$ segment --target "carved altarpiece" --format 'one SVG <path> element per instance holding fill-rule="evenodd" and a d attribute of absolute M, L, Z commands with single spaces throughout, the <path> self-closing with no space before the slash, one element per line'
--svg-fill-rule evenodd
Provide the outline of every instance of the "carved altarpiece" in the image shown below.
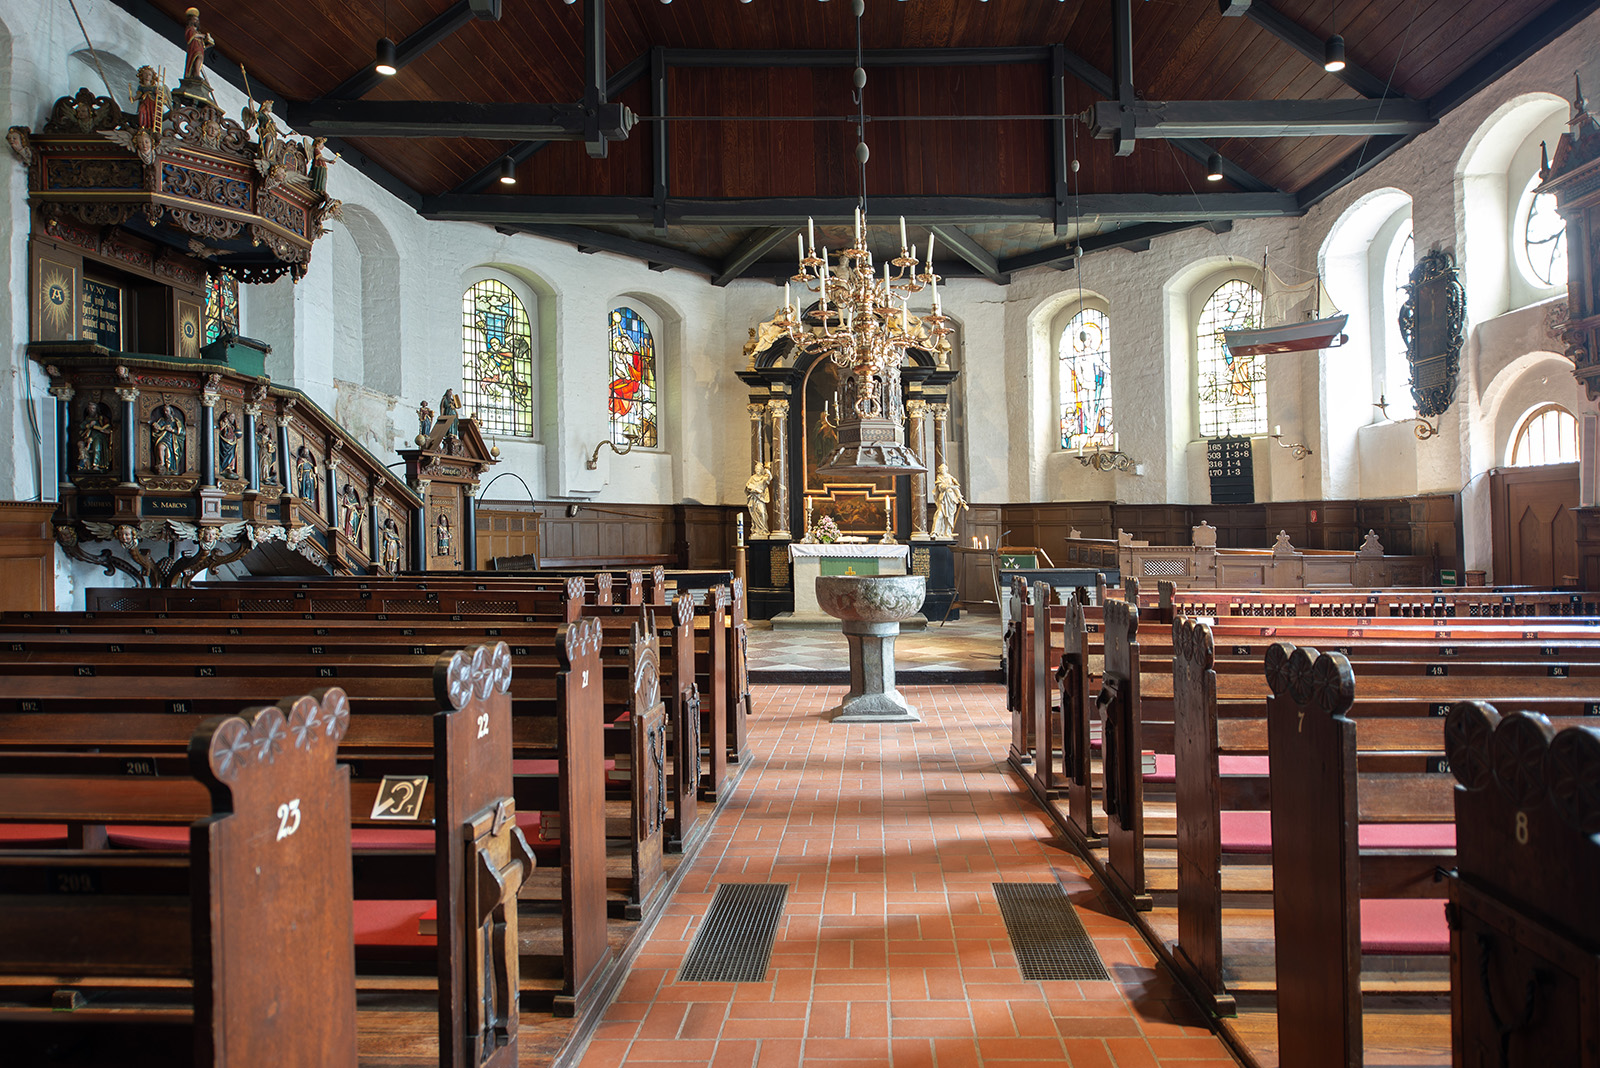
<path fill-rule="evenodd" d="M 476 498 L 481 477 L 498 459 L 472 418 L 452 416 L 438 420 L 417 448 L 400 450 L 409 487 L 424 503 L 414 517 L 413 541 L 420 549 L 415 569 L 433 571 L 470 570 L 476 568 Z"/>

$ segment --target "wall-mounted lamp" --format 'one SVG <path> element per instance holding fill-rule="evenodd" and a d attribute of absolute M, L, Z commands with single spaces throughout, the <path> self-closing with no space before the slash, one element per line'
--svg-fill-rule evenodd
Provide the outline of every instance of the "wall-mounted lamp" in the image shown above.
<path fill-rule="evenodd" d="M 1425 441 L 1440 435 L 1440 426 L 1429 422 L 1423 417 L 1419 415 L 1411 417 L 1414 422 L 1413 432 L 1418 440 Z M 1374 407 L 1378 408 L 1383 417 L 1388 420 L 1386 397 L 1380 393 L 1380 401 L 1374 403 Z"/>
<path fill-rule="evenodd" d="M 593 470 L 598 469 L 598 459 L 601 449 L 609 447 L 619 456 L 627 455 L 635 447 L 635 439 L 630 435 L 626 446 L 620 448 L 609 438 L 598 443 L 586 461 L 586 469 Z"/>
<path fill-rule="evenodd" d="M 1283 436 L 1280 426 L 1275 426 L 1273 432 L 1270 436 L 1278 445 L 1289 450 L 1294 459 L 1301 460 L 1312 454 L 1312 450 L 1306 445 L 1302 443 L 1287 443 L 1282 440 Z"/>
<path fill-rule="evenodd" d="M 378 75 L 391 76 L 397 72 L 396 51 L 395 41 L 388 37 L 382 37 L 377 43 L 374 70 Z"/>
<path fill-rule="evenodd" d="M 1129 455 L 1117 449 L 1106 450 L 1097 448 L 1094 452 L 1080 453 L 1077 457 L 1079 464 L 1102 472 L 1121 471 L 1132 471 L 1136 474 L 1143 473 L 1138 469 L 1142 467 Z"/>

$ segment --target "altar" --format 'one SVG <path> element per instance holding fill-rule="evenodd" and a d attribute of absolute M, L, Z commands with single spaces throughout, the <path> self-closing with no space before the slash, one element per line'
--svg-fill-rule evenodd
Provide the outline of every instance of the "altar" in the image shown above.
<path fill-rule="evenodd" d="M 773 628 L 826 626 L 838 628 L 839 620 L 821 610 L 815 591 L 816 579 L 822 575 L 898 575 L 907 573 L 908 546 L 900 544 L 862 543 L 836 543 L 822 544 L 797 542 L 787 545 L 794 587 L 794 610 L 773 617 Z M 908 621 L 907 626 L 915 627 L 917 623 Z M 916 617 L 924 626 L 925 619 Z"/>

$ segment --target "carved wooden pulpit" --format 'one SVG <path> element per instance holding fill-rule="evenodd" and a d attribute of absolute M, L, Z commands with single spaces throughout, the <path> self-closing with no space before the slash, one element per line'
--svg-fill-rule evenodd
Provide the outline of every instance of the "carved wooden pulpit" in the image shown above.
<path fill-rule="evenodd" d="M 413 567 L 417 570 L 470 570 L 476 568 L 476 496 L 482 474 L 498 460 L 498 450 L 489 448 L 474 420 L 457 412 L 458 401 L 450 390 L 441 401 L 439 417 L 435 420 L 425 404 L 421 407 L 422 425 L 415 449 L 399 450 L 405 464 L 407 483 L 424 505 L 414 516 L 413 542 L 414 550 Z"/>

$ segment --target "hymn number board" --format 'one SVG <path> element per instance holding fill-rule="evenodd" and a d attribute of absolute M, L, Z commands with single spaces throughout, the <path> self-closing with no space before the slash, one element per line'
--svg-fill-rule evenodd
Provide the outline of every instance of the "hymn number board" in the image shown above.
<path fill-rule="evenodd" d="M 1208 467 L 1211 489 L 1212 504 L 1254 503 L 1254 482 L 1251 438 L 1242 436 L 1210 439 L 1207 444 Z"/>

